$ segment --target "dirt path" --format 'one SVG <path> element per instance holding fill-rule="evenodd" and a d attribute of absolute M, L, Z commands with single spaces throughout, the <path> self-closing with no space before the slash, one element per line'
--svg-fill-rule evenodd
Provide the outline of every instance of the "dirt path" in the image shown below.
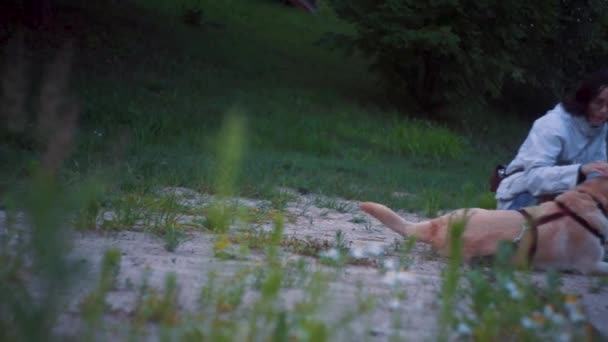
<path fill-rule="evenodd" d="M 162 240 L 152 235 L 137 231 L 107 232 L 94 232 L 78 233 L 75 237 L 72 256 L 87 266 L 88 273 L 84 275 L 57 330 L 69 335 L 77 332 L 79 328 L 78 318 L 79 304 L 84 296 L 94 288 L 104 252 L 109 248 L 118 248 L 122 255 L 117 285 L 107 296 L 110 314 L 108 319 L 120 322 L 122 317 L 132 316 L 136 306 L 138 285 L 146 276 L 151 287 L 162 288 L 168 273 L 175 272 L 179 288 L 179 307 L 186 312 L 196 312 L 202 288 L 208 283 L 209 271 L 215 270 L 220 277 L 227 279 L 244 269 L 264 262 L 264 254 L 253 252 L 246 259 L 222 260 L 214 256 L 214 244 L 218 235 L 193 232 L 172 252 L 167 251 Z M 357 316 L 350 322 L 348 331 L 337 335 L 336 340 L 351 341 L 354 335 L 358 340 L 385 341 L 395 334 L 413 341 L 432 340 L 436 338 L 440 305 L 441 271 L 445 264 L 443 260 L 433 256 L 427 247 L 419 244 L 414 247 L 406 277 L 395 277 L 394 273 L 368 266 L 344 266 L 330 283 L 327 299 L 320 318 L 331 322 L 356 309 L 361 296 L 373 297 L 375 305 L 366 313 Z M 296 200 L 287 204 L 287 216 L 284 234 L 291 238 L 335 241 L 336 233 L 340 231 L 345 242 L 357 253 L 380 253 L 394 248 L 394 242 L 402 240 L 397 234 L 383 227 L 376 221 L 364 222 L 354 203 L 344 202 L 332 209 L 318 207 L 323 202 L 313 196 L 297 196 Z M 587 315 L 594 326 L 608 337 L 608 292 L 605 288 L 597 292 L 591 292 L 592 278 L 566 274 L 563 278 L 564 291 L 581 295 Z M 211 198 L 185 189 L 175 189 L 185 205 L 194 206 L 208 204 Z M 293 303 L 302 299 L 303 290 L 294 287 L 281 290 L 286 303 Z M 260 207 L 267 206 L 269 202 L 241 199 L 241 205 Z M 323 267 L 313 258 L 287 254 L 287 258 L 298 259 L 305 258 L 312 267 Z M 387 256 L 383 261 L 389 269 L 398 260 Z M 244 299 L 256 297 L 252 290 L 247 290 Z M 414 221 L 421 219 L 411 214 L 400 213 Z M 395 326 L 394 317 L 400 317 L 400 326 Z M 5 214 L 1 213 L 0 226 L 6 219 Z M 184 217 L 183 220 L 190 221 L 196 217 Z M 397 299 L 396 290 L 402 296 Z"/>

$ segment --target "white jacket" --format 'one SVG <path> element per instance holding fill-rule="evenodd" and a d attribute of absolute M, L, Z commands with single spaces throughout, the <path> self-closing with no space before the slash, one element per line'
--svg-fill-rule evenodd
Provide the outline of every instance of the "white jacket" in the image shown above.
<path fill-rule="evenodd" d="M 501 182 L 496 193 L 497 209 L 505 209 L 510 205 L 515 195 L 527 191 L 536 196 L 547 194 L 557 194 L 574 188 L 577 184 L 579 169 L 582 164 L 597 160 L 607 160 L 606 147 L 607 123 L 600 126 L 591 126 L 585 117 L 571 115 L 559 104 L 535 121 L 527 137 L 521 146 L 515 158 L 508 166 L 506 172 L 509 176 Z"/>

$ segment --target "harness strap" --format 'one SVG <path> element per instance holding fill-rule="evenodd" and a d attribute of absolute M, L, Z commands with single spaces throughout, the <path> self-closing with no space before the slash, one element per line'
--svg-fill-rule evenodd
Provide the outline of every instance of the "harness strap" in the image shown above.
<path fill-rule="evenodd" d="M 559 201 L 555 201 L 561 210 L 571 217 L 576 221 L 588 231 L 599 239 L 602 245 L 604 245 L 606 240 L 605 236 L 598 230 L 592 226 L 584 219 L 561 202 Z"/>
<path fill-rule="evenodd" d="M 541 217 L 535 221 L 532 221 L 536 224 L 535 225 L 539 226 L 544 224 L 561 218 L 567 216 L 567 215 L 568 214 L 563 211 L 560 211 L 547 215 Z M 525 213 L 529 215 L 527 216 L 530 217 L 529 213 Z"/>
<path fill-rule="evenodd" d="M 531 244 L 527 251 L 526 256 L 528 266 L 530 264 L 537 251 L 538 239 L 538 225 L 548 222 L 549 221 L 544 220 L 547 216 L 540 219 L 544 222 L 540 223 L 534 220 L 532 216 L 524 209 L 519 209 L 518 212 L 526 219 L 526 223 L 522 224 L 522 232 L 513 242 L 518 248 L 518 245 L 525 236 L 527 228 L 530 229 L 531 237 L 532 239 Z M 548 216 L 553 216 L 552 214 Z"/>
<path fill-rule="evenodd" d="M 592 198 L 596 204 L 599 210 L 608 218 L 608 213 L 602 204 L 602 202 L 594 195 L 590 193 L 583 191 L 577 190 L 577 192 L 584 194 Z"/>

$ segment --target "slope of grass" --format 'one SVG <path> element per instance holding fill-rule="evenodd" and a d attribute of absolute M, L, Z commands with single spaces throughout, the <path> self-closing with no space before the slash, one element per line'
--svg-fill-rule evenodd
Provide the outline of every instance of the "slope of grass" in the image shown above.
<path fill-rule="evenodd" d="M 239 187 L 241 193 L 248 196 L 263 196 L 275 186 L 287 186 L 356 199 L 377 200 L 411 209 L 436 209 L 464 205 L 463 190 L 469 197 L 484 196 L 488 172 L 496 162 L 505 160 L 520 140 L 514 138 L 512 146 L 503 146 L 502 138 L 523 130 L 517 123 L 509 124 L 484 116 L 484 122 L 464 123 L 465 130 L 456 130 L 440 123 L 408 118 L 407 113 L 396 113 L 386 104 L 374 76 L 366 70 L 365 61 L 357 56 L 348 57 L 320 43 L 327 32 L 348 32 L 352 29 L 338 20 L 322 2 L 319 14 L 313 15 L 270 1 L 183 1 L 179 2 L 141 1 L 136 4 L 87 5 L 59 2 L 55 27 L 45 32 L 26 32 L 26 51 L 29 63 L 44 72 L 45 62 L 69 36 L 74 45 L 72 87 L 81 105 L 81 127 L 73 160 L 67 163 L 67 176 L 76 178 L 94 172 L 110 174 L 117 189 L 144 190 L 160 185 L 181 185 L 211 191 L 219 127 L 226 113 L 236 109 L 244 114 L 245 121 L 245 157 Z M 185 26 L 181 17 L 187 10 L 200 10 L 200 26 Z M 412 194 L 416 196 L 392 196 L 394 192 Z M 30 73 L 26 77 L 36 84 L 36 78 Z M 19 177 L 12 171 L 6 173 L 13 179 Z"/>

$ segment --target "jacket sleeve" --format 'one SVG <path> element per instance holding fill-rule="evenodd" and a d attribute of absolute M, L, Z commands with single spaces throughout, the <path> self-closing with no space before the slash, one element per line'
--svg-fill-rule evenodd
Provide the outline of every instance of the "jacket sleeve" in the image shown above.
<path fill-rule="evenodd" d="M 559 166 L 557 164 L 567 138 L 560 132 L 559 128 L 552 125 L 545 126 L 535 123 L 528 137 L 522 152 L 522 164 L 526 166 L 523 177 L 526 181 L 527 188 L 530 193 L 535 196 L 546 194 L 554 194 L 566 191 L 576 186 L 580 164 L 575 164 Z"/>

